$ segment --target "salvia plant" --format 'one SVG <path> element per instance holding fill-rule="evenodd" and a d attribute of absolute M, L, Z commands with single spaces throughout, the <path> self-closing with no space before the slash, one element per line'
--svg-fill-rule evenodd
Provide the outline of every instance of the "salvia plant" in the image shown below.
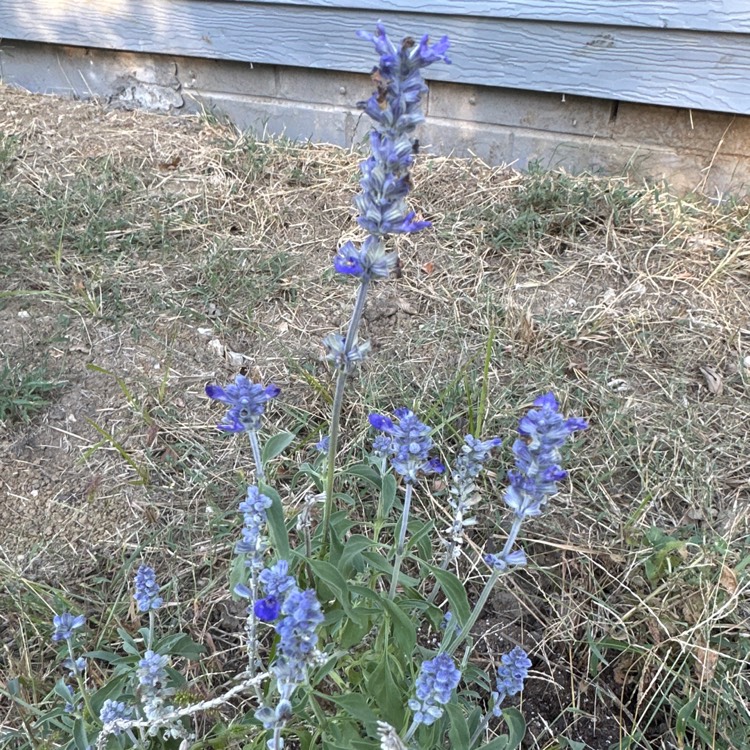
<path fill-rule="evenodd" d="M 74 748 L 226 747 L 231 741 L 246 749 L 400 750 L 444 748 L 502 750 L 519 746 L 525 730 L 521 713 L 506 702 L 521 692 L 533 662 L 519 644 L 495 656 L 496 668 L 486 672 L 472 661 L 473 628 L 499 578 L 528 563 L 518 538 L 523 523 L 541 514 L 567 473 L 561 467 L 561 451 L 569 435 L 588 426 L 582 419 L 563 417 L 554 394 L 540 394 L 520 421 L 503 498 L 510 515 L 503 547 L 473 561 L 465 543 L 482 499 L 480 475 L 503 441 L 469 434 L 447 466 L 439 459 L 433 432 L 408 406 L 400 405 L 391 414 L 370 413 L 370 458 L 364 463 L 349 463 L 337 454 L 346 380 L 371 348 L 358 335 L 369 286 L 392 273 L 397 259 L 388 239 L 392 234 L 417 232 L 429 225 L 407 208 L 415 129 L 422 120 L 423 68 L 448 60 L 449 40 L 406 39 L 396 46 L 379 24 L 375 32 L 359 34 L 374 45 L 380 60 L 371 75 L 377 90 L 361 106 L 373 122 L 369 156 L 361 163 L 361 191 L 355 200 L 364 239 L 341 245 L 333 261 L 335 271 L 358 282 L 351 319 L 344 333 L 333 332 L 322 341 L 335 375 L 330 433 L 316 444 L 317 457 L 299 470 L 311 483 L 310 501 L 293 513 L 266 479 L 265 467 L 295 437 L 283 432 L 261 445 L 263 415 L 280 388 L 252 382 L 241 374 L 229 386 L 207 385 L 207 395 L 229 407 L 218 429 L 248 435 L 253 480 L 238 506 L 232 593 L 245 606 L 242 667 L 233 685 L 202 701 L 186 700 L 186 681 L 176 667 L 201 655 L 202 648 L 184 634 L 161 634 L 158 620 L 167 596 L 153 567 L 139 566 L 133 578 L 133 602 L 143 624 L 135 635 L 121 629 L 122 645 L 118 652 L 87 650 L 85 617 L 62 610 L 53 618 L 51 640 L 58 645 L 60 678 L 54 687 L 58 707 L 43 716 L 43 724 L 68 740 L 57 745 Z M 450 519 L 444 526 L 411 513 L 414 499 L 428 492 L 433 475 L 441 475 L 442 502 Z M 229 725 L 214 719 L 211 737 L 200 736 L 196 716 L 221 707 L 236 709 Z M 470 565 L 484 570 L 484 583 L 469 595 L 459 573 Z M 354 491 L 366 513 L 351 518 Z M 89 674 L 95 661 L 97 680 Z"/>

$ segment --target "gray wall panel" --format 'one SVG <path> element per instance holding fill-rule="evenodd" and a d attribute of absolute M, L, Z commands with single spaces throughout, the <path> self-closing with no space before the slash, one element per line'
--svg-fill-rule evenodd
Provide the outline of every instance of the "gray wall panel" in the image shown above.
<path fill-rule="evenodd" d="M 454 43 L 453 66 L 433 66 L 427 75 L 439 80 L 739 113 L 750 113 L 750 35 L 518 20 L 500 21 L 493 18 L 443 15 L 430 18 L 421 13 L 381 13 L 300 5 L 203 0 L 96 0 L 84 6 L 77 0 L 5 0 L 0 7 L 0 37 L 61 44 L 357 72 L 371 64 L 372 51 L 354 35 L 357 29 L 370 29 L 381 14 L 395 37 L 427 30 L 436 35 L 447 33 Z"/>

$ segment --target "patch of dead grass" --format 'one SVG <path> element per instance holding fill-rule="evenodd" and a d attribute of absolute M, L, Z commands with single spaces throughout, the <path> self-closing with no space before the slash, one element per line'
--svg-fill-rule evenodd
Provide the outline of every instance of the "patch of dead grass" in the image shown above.
<path fill-rule="evenodd" d="M 377 284 L 368 303 L 362 336 L 372 339 L 374 354 L 352 381 L 345 413 L 344 448 L 361 453 L 368 409 L 416 403 L 453 445 L 476 421 L 487 337 L 495 332 L 486 385 L 485 433 L 509 436 L 522 409 L 541 391 L 554 389 L 567 411 L 587 416 L 593 425 L 572 451 L 571 485 L 524 534 L 533 566 L 508 584 L 513 616 L 504 620 L 502 600 L 483 624 L 487 664 L 514 638 L 532 648 L 536 668 L 525 701 L 536 747 L 554 747 L 558 736 L 603 748 L 631 734 L 637 747 L 674 747 L 678 710 L 697 694 L 694 722 L 685 730 L 693 747 L 711 746 L 704 732 L 731 735 L 747 721 L 748 518 L 750 494 L 750 214 L 745 204 L 717 205 L 699 196 L 675 197 L 662 185 L 633 184 L 629 179 L 517 172 L 472 161 L 430 157 L 417 163 L 413 203 L 435 226 L 426 233 L 397 240 L 404 277 Z M 350 205 L 357 188 L 357 154 L 326 146 L 262 143 L 200 119 L 158 117 L 27 95 L 3 87 L 0 126 L 4 141 L 0 203 L 0 354 L 31 368 L 43 362 L 68 383 L 43 416 L 27 426 L 4 427 L 0 435 L 0 552 L 5 580 L 5 672 L 35 673 L 29 652 L 43 652 L 45 586 L 54 586 L 93 610 L 118 602 L 135 559 L 157 560 L 177 599 L 197 603 L 174 614 L 201 640 L 213 643 L 211 670 L 231 670 L 240 617 L 224 585 L 237 524 L 233 509 L 245 483 L 245 446 L 212 431 L 219 416 L 202 395 L 207 381 L 227 381 L 238 369 L 283 386 L 283 399 L 271 412 L 267 431 L 294 430 L 300 439 L 273 471 L 295 510 L 307 488 L 291 484 L 295 466 L 326 427 L 330 383 L 319 341 L 347 320 L 354 290 L 331 273 L 331 258 L 339 242 L 359 236 Z M 503 540 L 502 488 L 507 450 L 486 486 L 485 524 L 468 548 L 479 551 L 491 532 Z M 676 540 L 679 551 L 648 576 L 662 550 L 653 545 L 653 528 Z M 446 505 L 436 487 L 420 499 L 425 511 L 443 519 Z M 34 613 L 22 628 L 27 651 L 9 641 L 26 612 Z M 468 557 L 459 564 L 473 586 Z"/>

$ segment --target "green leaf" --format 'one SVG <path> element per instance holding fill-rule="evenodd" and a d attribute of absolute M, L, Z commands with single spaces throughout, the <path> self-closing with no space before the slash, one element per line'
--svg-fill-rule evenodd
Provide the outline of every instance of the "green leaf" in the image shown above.
<path fill-rule="evenodd" d="M 366 726 L 369 731 L 374 731 L 378 720 L 378 717 L 370 707 L 364 697 L 360 694 L 351 693 L 335 696 L 320 694 L 318 695 L 323 699 L 331 702 L 345 710 L 347 714 Z"/>
<path fill-rule="evenodd" d="M 679 710 L 676 717 L 675 726 L 675 732 L 678 739 L 684 742 L 687 726 L 693 723 L 689 721 L 693 716 L 701 694 L 695 694 L 697 695 L 682 706 Z"/>
<path fill-rule="evenodd" d="M 263 447 L 261 454 L 262 462 L 264 466 L 270 461 L 279 455 L 295 440 L 296 436 L 294 433 L 286 432 L 281 432 L 268 440 Z"/>
<path fill-rule="evenodd" d="M 78 750 L 89 750 L 89 745 L 84 722 L 80 719 L 76 719 L 74 725 L 73 734 L 75 745 Z"/>
<path fill-rule="evenodd" d="M 526 726 L 524 718 L 518 709 L 510 707 L 502 709 L 502 716 L 509 730 L 507 750 L 515 750 L 520 746 L 526 731 Z"/>
<path fill-rule="evenodd" d="M 505 734 L 492 740 L 488 743 L 482 746 L 480 750 L 505 750 L 508 746 L 508 738 Z"/>
<path fill-rule="evenodd" d="M 428 569 L 439 583 L 450 605 L 451 610 L 456 618 L 459 626 L 463 626 L 469 619 L 471 612 L 471 608 L 469 604 L 465 588 L 462 582 L 451 572 L 422 561 L 418 561 Z"/>
<path fill-rule="evenodd" d="M 312 569 L 314 576 L 326 584 L 331 591 L 337 601 L 351 619 L 357 619 L 358 615 L 353 611 L 350 604 L 348 584 L 339 571 L 337 567 L 326 561 L 311 559 L 305 562 Z"/>
<path fill-rule="evenodd" d="M 456 748 L 465 748 L 468 750 L 470 746 L 470 734 L 467 720 L 461 707 L 453 703 L 446 704 L 446 710 L 449 722 L 449 728 L 448 733 L 450 741 L 451 747 Z"/>
<path fill-rule="evenodd" d="M 346 540 L 342 553 L 337 565 L 343 576 L 347 577 L 355 570 L 360 573 L 364 565 L 361 553 L 371 547 L 373 543 L 370 539 L 362 535 L 354 534 Z"/>
<path fill-rule="evenodd" d="M 391 511 L 395 503 L 397 487 L 397 483 L 395 477 L 391 474 L 384 474 L 381 479 L 381 484 L 380 503 L 378 509 L 378 519 L 383 520 L 387 518 Z"/>
<path fill-rule="evenodd" d="M 288 560 L 290 555 L 290 549 L 287 529 L 285 523 L 284 508 L 280 497 L 276 490 L 263 482 L 259 482 L 259 488 L 261 492 L 272 500 L 272 505 L 267 511 L 267 519 L 270 538 L 278 559 L 283 559 Z"/>
<path fill-rule="evenodd" d="M 192 660 L 196 660 L 204 653 L 204 647 L 191 639 L 187 634 L 181 633 L 169 635 L 157 641 L 153 649 L 161 654 L 167 654 L 175 656 L 180 656 Z"/>
<path fill-rule="evenodd" d="M 379 473 L 374 469 L 366 464 L 356 464 L 345 469 L 341 473 L 345 476 L 351 476 L 361 478 L 379 490 L 381 489 L 382 483 L 382 479 Z"/>
<path fill-rule="evenodd" d="M 370 565 L 374 570 L 384 573 L 390 578 L 393 573 L 393 565 L 387 562 L 383 556 L 376 552 L 363 552 L 362 556 Z M 419 580 L 400 572 L 399 576 L 399 580 L 404 587 L 415 588 L 420 584 Z"/>
<path fill-rule="evenodd" d="M 394 679 L 391 670 L 389 656 L 385 656 L 366 679 L 367 692 L 374 700 L 378 707 L 382 719 L 393 726 L 402 726 L 408 696 L 402 694 L 402 690 Z"/>
<path fill-rule="evenodd" d="M 117 631 L 123 643 L 123 650 L 130 655 L 140 656 L 140 651 L 133 638 L 127 631 L 122 628 L 118 628 Z"/>
<path fill-rule="evenodd" d="M 399 606 L 384 595 L 380 597 L 383 605 L 386 609 L 390 618 L 393 623 L 393 637 L 396 643 L 399 647 L 400 652 L 406 659 L 410 659 L 416 645 L 416 626 L 413 620 L 404 613 Z"/>

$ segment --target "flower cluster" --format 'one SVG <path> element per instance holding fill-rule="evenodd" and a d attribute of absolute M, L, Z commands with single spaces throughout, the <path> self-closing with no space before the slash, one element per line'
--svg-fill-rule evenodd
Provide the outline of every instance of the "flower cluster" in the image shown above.
<path fill-rule="evenodd" d="M 557 492 L 557 483 L 568 475 L 559 465 L 561 448 L 570 434 L 575 431 L 586 429 L 588 425 L 585 420 L 575 417 L 566 419 L 558 412 L 559 406 L 553 394 L 548 393 L 534 400 L 535 409 L 530 410 L 520 421 L 518 431 L 521 437 L 514 442 L 513 451 L 517 468 L 508 472 L 510 484 L 504 495 L 505 502 L 520 519 L 539 515 L 549 498 Z"/>
<path fill-rule="evenodd" d="M 500 706 L 505 697 L 510 697 L 522 691 L 531 663 L 526 652 L 517 645 L 508 653 L 501 656 L 501 665 L 497 668 L 496 689 L 492 694 L 494 715 L 499 717 L 502 713 Z"/>
<path fill-rule="evenodd" d="M 336 368 L 345 372 L 349 373 L 357 363 L 362 361 L 370 350 L 371 346 L 369 342 L 359 342 L 355 335 L 348 349 L 346 339 L 343 335 L 334 332 L 327 335 L 322 342 L 326 351 L 326 357 Z"/>
<path fill-rule="evenodd" d="M 261 384 L 254 383 L 239 373 L 235 378 L 235 382 L 223 388 L 217 385 L 211 384 L 207 385 L 205 389 L 206 394 L 211 398 L 226 404 L 230 407 L 218 428 L 223 431 L 230 432 L 255 431 L 260 429 L 262 415 L 264 414 L 266 402 L 279 395 L 280 391 L 278 386 L 271 384 L 264 388 Z"/>
<path fill-rule="evenodd" d="M 452 523 L 445 532 L 449 559 L 456 559 L 460 552 L 466 528 L 475 524 L 476 520 L 470 513 L 470 509 L 478 501 L 475 480 L 483 468 L 490 455 L 491 450 L 501 445 L 502 441 L 497 437 L 482 441 L 471 435 L 466 435 L 459 455 L 451 468 L 451 482 L 449 504 L 454 512 Z"/>
<path fill-rule="evenodd" d="M 395 423 L 388 417 L 375 413 L 368 415 L 371 426 L 383 433 L 373 442 L 373 449 L 378 455 L 390 457 L 391 464 L 395 471 L 402 476 L 407 483 L 412 484 L 416 482 L 418 473 L 427 474 L 444 472 L 444 467 L 438 459 L 428 457 L 433 444 L 430 428 L 420 421 L 410 409 L 400 408 L 393 412 L 399 423 Z"/>
<path fill-rule="evenodd" d="M 155 693 L 167 683 L 167 676 L 166 667 L 169 662 L 169 657 L 165 655 L 161 655 L 151 650 L 147 650 L 143 658 L 139 660 L 137 674 L 140 686 L 145 694 Z"/>
<path fill-rule="evenodd" d="M 325 618 L 314 590 L 300 590 L 294 578 L 288 574 L 288 562 L 280 561 L 260 574 L 260 580 L 267 598 L 255 601 L 255 613 L 261 619 L 272 621 L 282 616 L 275 627 L 279 637 L 276 658 L 270 669 L 276 680 L 279 699 L 275 707 L 264 705 L 256 711 L 255 715 L 265 728 L 277 730 L 291 718 L 292 712 L 291 699 L 296 687 L 306 681 L 308 668 L 315 660 L 318 637 L 316 630 Z M 281 746 L 268 744 L 276 750 Z"/>
<path fill-rule="evenodd" d="M 267 546 L 264 531 L 267 520 L 267 512 L 273 501 L 267 496 L 262 494 L 257 486 L 248 486 L 245 500 L 239 504 L 239 509 L 243 514 L 244 523 L 242 529 L 242 539 L 235 545 L 235 553 L 248 555 L 246 562 L 247 567 L 257 569 L 263 566 L 262 558 Z"/>
<path fill-rule="evenodd" d="M 415 698 L 409 700 L 408 706 L 414 713 L 413 720 L 415 724 L 431 725 L 443 715 L 443 706 L 449 702 L 452 694 L 461 679 L 461 673 L 455 665 L 453 660 L 448 654 L 440 654 L 430 660 L 423 662 L 416 683 Z"/>
<path fill-rule="evenodd" d="M 104 725 L 119 721 L 128 720 L 132 715 L 134 709 L 123 702 L 110 699 L 108 699 L 103 702 L 100 712 L 99 718 Z M 112 733 L 117 736 L 121 733 L 120 727 L 115 727 Z"/>
<path fill-rule="evenodd" d="M 135 591 L 134 598 L 136 601 L 140 612 L 147 612 L 160 608 L 163 603 L 163 598 L 159 596 L 160 588 L 156 581 L 156 575 L 153 568 L 146 566 L 140 566 L 135 577 Z"/>
<path fill-rule="evenodd" d="M 74 633 L 73 631 L 83 626 L 85 622 L 85 617 L 81 615 L 75 617 L 68 612 L 64 612 L 59 615 L 54 615 L 53 620 L 53 625 L 55 629 L 52 636 L 52 640 L 56 642 L 63 640 L 70 641 L 73 637 Z"/>
<path fill-rule="evenodd" d="M 450 64 L 447 54 L 449 42 L 446 36 L 432 46 L 426 36 L 418 43 L 407 37 L 398 48 L 389 39 L 383 26 L 378 24 L 375 33 L 359 32 L 359 36 L 372 42 L 380 56 L 379 65 L 373 70 L 372 77 L 377 89 L 368 100 L 359 104 L 365 112 L 375 123 L 370 139 L 371 156 L 361 164 L 362 179 L 361 183 L 362 191 L 355 200 L 360 216 L 357 222 L 377 239 L 391 233 L 406 233 L 415 232 L 429 226 L 429 222 L 415 220 L 415 215 L 406 208 L 405 198 L 411 187 L 408 171 L 413 161 L 415 145 L 410 137 L 417 125 L 424 120 L 420 99 L 427 89 L 422 77 L 422 69 L 440 60 Z M 374 274 L 373 268 L 383 271 L 383 266 L 394 262 L 382 260 L 383 251 L 378 248 L 378 242 L 374 239 L 368 248 L 366 243 L 356 255 L 355 265 L 359 266 L 357 275 Z"/>

